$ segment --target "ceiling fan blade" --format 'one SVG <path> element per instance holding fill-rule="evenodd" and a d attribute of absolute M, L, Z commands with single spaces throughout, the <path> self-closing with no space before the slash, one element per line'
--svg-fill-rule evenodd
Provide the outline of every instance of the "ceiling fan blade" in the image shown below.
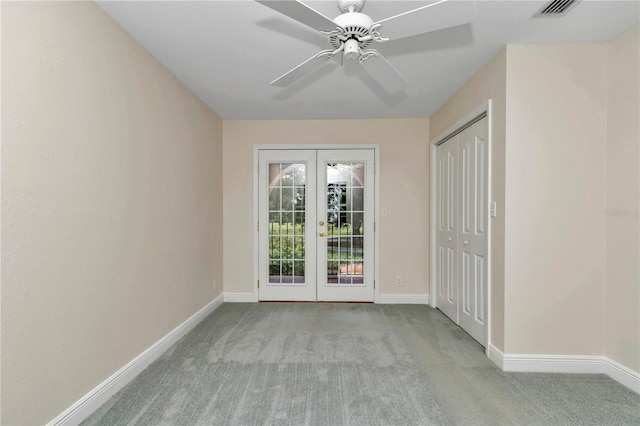
<path fill-rule="evenodd" d="M 386 90 L 390 93 L 394 93 L 403 89 L 408 83 L 406 79 L 375 49 L 368 49 L 363 52 L 366 58 L 362 62 L 362 66 L 367 73 L 372 77 Z"/>
<path fill-rule="evenodd" d="M 255 0 L 255 1 L 304 24 L 319 31 L 334 31 L 338 26 L 330 19 L 299 0 Z"/>
<path fill-rule="evenodd" d="M 270 85 L 278 87 L 286 87 L 288 86 L 305 75 L 316 69 L 325 63 L 334 56 L 335 52 L 331 50 L 324 50 L 315 55 L 270 83 Z"/>
<path fill-rule="evenodd" d="M 395 40 L 415 35 L 438 30 L 471 22 L 478 16 L 476 4 L 476 0 L 439 0 L 425 6 L 391 17 L 378 21 L 374 25 L 380 24 L 379 32 L 384 37 Z"/>

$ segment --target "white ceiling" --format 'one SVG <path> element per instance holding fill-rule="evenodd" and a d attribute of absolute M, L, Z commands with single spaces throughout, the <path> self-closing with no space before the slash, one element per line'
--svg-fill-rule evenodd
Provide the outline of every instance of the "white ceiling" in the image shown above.
<path fill-rule="evenodd" d="M 469 24 L 380 44 L 375 46 L 410 83 L 403 91 L 389 94 L 365 73 L 330 62 L 285 89 L 269 86 L 269 82 L 318 52 L 329 47 L 326 37 L 312 29 L 251 0 L 226 1 L 98 1 L 99 6 L 206 103 L 224 119 L 291 119 L 428 117 L 505 45 L 515 43 L 556 43 L 605 42 L 639 22 L 640 4 L 639 0 L 582 0 L 563 18 L 532 18 L 547 1 L 504 0 L 500 1 L 477 0 L 478 19 Z M 394 1 L 368 0 L 363 11 L 375 21 L 419 7 L 433 1 Z M 340 14 L 335 0 L 307 1 L 314 9 L 332 18 Z"/>

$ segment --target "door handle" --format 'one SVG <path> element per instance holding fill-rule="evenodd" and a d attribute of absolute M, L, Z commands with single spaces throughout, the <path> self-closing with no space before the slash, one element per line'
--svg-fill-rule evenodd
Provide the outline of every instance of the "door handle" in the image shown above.
<path fill-rule="evenodd" d="M 319 235 L 320 237 L 324 237 L 326 234 L 324 232 L 320 232 Z"/>
<path fill-rule="evenodd" d="M 464 245 L 468 245 L 468 241 L 465 240 L 464 243 Z"/>
<path fill-rule="evenodd" d="M 319 226 L 323 226 L 325 224 L 324 221 L 320 221 L 319 224 Z"/>
<path fill-rule="evenodd" d="M 452 238 L 448 238 L 448 241 L 452 241 Z"/>

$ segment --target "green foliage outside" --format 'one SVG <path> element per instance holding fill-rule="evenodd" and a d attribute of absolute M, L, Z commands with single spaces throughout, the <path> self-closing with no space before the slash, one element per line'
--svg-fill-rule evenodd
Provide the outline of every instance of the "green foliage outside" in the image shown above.
<path fill-rule="evenodd" d="M 293 274 L 301 276 L 304 269 L 305 250 L 304 243 L 304 236 L 305 228 L 303 224 L 277 223 L 269 223 L 269 244 L 270 274 L 276 275 L 280 275 L 280 267 L 282 267 L 282 275 L 289 276 Z M 342 247 L 348 246 L 350 238 L 345 237 L 351 235 L 351 226 L 347 224 L 339 228 L 335 225 L 329 224 L 327 228 L 328 237 L 330 237 L 329 245 L 334 247 L 337 250 L 330 250 L 327 254 L 327 260 L 332 261 L 362 261 L 363 257 L 362 253 L 337 252 L 338 242 L 338 236 L 342 236 L 340 243 Z M 337 262 L 330 262 L 329 269 L 337 268 Z M 278 259 L 283 259 L 282 263 Z M 295 273 L 293 269 L 295 265 Z"/>

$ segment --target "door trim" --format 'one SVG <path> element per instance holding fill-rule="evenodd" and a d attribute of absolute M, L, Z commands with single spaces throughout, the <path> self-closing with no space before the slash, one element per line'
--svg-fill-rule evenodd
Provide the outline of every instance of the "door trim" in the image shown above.
<path fill-rule="evenodd" d="M 488 232 L 487 247 L 487 309 L 486 344 L 485 353 L 489 357 L 489 349 L 492 344 L 491 338 L 492 314 L 491 310 L 492 284 L 492 254 L 491 250 L 492 244 L 492 218 L 489 211 L 492 201 L 492 100 L 489 99 L 432 139 L 430 143 L 430 234 L 430 294 L 429 301 L 431 307 L 437 308 L 436 276 L 437 271 L 436 252 L 437 248 L 436 197 L 437 186 L 436 159 L 436 147 L 486 116 L 487 120 L 487 149 L 488 153 L 487 164 L 487 184 L 488 188 L 487 201 Z"/>
<path fill-rule="evenodd" d="M 257 229 L 257 225 L 259 221 L 259 183 L 258 178 L 259 150 L 342 150 L 372 149 L 374 152 L 374 158 L 376 169 L 374 176 L 374 221 L 376 225 L 376 230 L 374 234 L 374 280 L 375 284 L 374 293 L 374 303 L 379 303 L 380 293 L 379 265 L 380 205 L 380 195 L 379 197 L 381 168 L 380 155 L 380 144 L 254 144 L 253 149 L 253 219 L 252 227 L 253 231 L 253 290 L 251 298 L 251 302 L 259 302 L 258 284 L 259 276 L 259 233 Z"/>

